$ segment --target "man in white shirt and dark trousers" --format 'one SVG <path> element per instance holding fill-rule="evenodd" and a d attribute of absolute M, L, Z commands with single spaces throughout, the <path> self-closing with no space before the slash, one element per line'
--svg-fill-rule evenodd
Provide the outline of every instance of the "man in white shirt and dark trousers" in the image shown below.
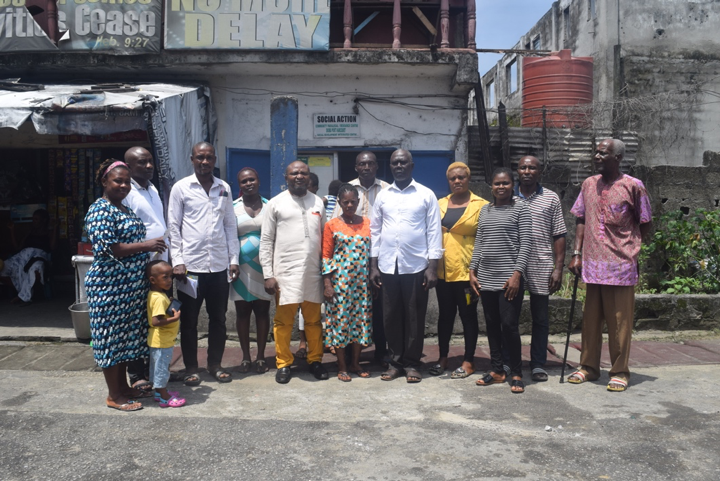
<path fill-rule="evenodd" d="M 370 151 L 362 151 L 357 156 L 355 162 L 355 170 L 358 174 L 358 178 L 348 182 L 356 187 L 359 194 L 357 214 L 372 220 L 372 209 L 379 193 L 391 185 L 386 182 L 376 178 L 378 167 L 376 155 Z M 376 298 L 374 293 L 372 310 L 373 326 L 372 340 L 375 347 L 374 360 L 387 366 L 389 362 L 387 355 L 387 344 L 384 330 L 382 293 L 380 292 Z M 342 213 L 341 207 L 337 204 L 331 217 L 339 217 Z"/>
<path fill-rule="evenodd" d="M 127 207 L 133 210 L 143 223 L 147 231 L 146 240 L 164 237 L 167 245 L 167 231 L 162 203 L 157 190 L 151 181 L 154 173 L 154 161 L 150 152 L 142 147 L 136 146 L 127 150 L 123 159 L 130 169 L 131 181 L 131 190 L 122 202 Z M 150 388 L 147 358 L 142 358 L 128 363 L 128 373 L 132 387 L 145 390 Z M 157 259 L 168 260 L 168 254 L 167 250 L 162 253 L 153 253 L 152 260 Z"/>
<path fill-rule="evenodd" d="M 411 153 L 400 148 L 391 154 L 390 165 L 395 182 L 387 189 L 378 193 L 371 218 L 371 281 L 376 288 L 382 288 L 385 333 L 392 365 L 382 375 L 382 380 L 392 380 L 404 374 L 408 383 L 419 383 L 422 378 L 418 370 L 421 364 L 428 297 L 428 292 L 437 282 L 437 264 L 443 253 L 440 210 L 436 197 L 432 191 L 412 179 L 413 164 Z"/>
<path fill-rule="evenodd" d="M 170 193 L 168 215 L 173 273 L 179 282 L 187 282 L 186 275 L 190 275 L 198 281 L 196 299 L 178 290 L 178 298 L 182 303 L 180 325 L 182 354 L 186 370 L 183 380 L 187 386 L 194 386 L 200 383 L 197 355 L 198 334 L 197 326 L 200 307 L 204 300 L 209 318 L 207 361 L 208 372 L 219 382 L 224 383 L 232 381 L 230 373 L 221 367 L 226 339 L 226 314 L 229 291 L 228 283 L 237 279 L 239 272 L 238 258 L 239 248 L 236 221 L 229 184 L 213 176 L 216 160 L 215 149 L 210 143 L 201 142 L 193 146 L 191 160 L 195 173 L 178 181 Z"/>

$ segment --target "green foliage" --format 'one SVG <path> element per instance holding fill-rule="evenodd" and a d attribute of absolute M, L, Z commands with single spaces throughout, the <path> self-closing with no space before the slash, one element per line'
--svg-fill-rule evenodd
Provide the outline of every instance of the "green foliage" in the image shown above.
<path fill-rule="evenodd" d="M 566 272 L 563 277 L 563 281 L 559 290 L 553 294 L 553 295 L 565 298 L 571 299 L 573 290 L 575 276 L 570 272 Z M 586 286 L 581 277 L 578 285 L 578 289 L 576 295 L 576 299 L 580 302 L 584 302 L 586 295 Z"/>
<path fill-rule="evenodd" d="M 673 294 L 694 293 L 720 293 L 719 263 L 720 249 L 720 211 L 698 209 L 692 214 L 686 215 L 679 210 L 665 214 L 655 221 L 656 230 L 650 243 L 643 246 L 640 258 L 640 262 L 645 271 L 643 278 L 646 289 L 656 288 L 661 292 Z"/>

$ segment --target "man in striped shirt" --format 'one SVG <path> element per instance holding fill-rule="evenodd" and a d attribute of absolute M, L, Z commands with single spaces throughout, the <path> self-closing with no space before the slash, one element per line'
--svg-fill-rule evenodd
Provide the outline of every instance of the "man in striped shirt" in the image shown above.
<path fill-rule="evenodd" d="M 565 255 L 567 230 L 564 221 L 560 199 L 556 193 L 539 185 L 542 168 L 539 160 L 532 156 L 526 156 L 520 159 L 517 169 L 519 183 L 515 188 L 515 195 L 526 201 L 530 209 L 532 220 L 532 249 L 526 273 L 527 289 L 530 293 L 530 300 L 532 320 L 531 355 L 530 365 L 532 372 L 532 380 L 536 382 L 547 382 L 548 376 L 544 368 L 547 358 L 547 348 L 549 328 L 548 309 L 550 295 L 561 287 Z"/>

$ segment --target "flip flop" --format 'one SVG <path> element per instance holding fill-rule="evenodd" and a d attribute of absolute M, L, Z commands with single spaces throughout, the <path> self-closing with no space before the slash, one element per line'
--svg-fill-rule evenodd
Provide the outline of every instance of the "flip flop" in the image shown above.
<path fill-rule="evenodd" d="M 429 369 L 429 373 L 434 376 L 439 376 L 443 374 L 444 374 L 445 368 L 443 368 L 441 364 L 437 363 Z"/>
<path fill-rule="evenodd" d="M 305 359 L 307 356 L 307 351 L 305 348 L 301 348 L 297 350 L 294 356 L 295 357 L 301 359 Z"/>
<path fill-rule="evenodd" d="M 247 360 L 243 360 L 240 365 L 238 369 L 239 374 L 240 373 L 247 373 L 249 372 L 252 365 L 251 361 Z"/>
<path fill-rule="evenodd" d="M 475 372 L 469 372 L 465 371 L 462 367 L 458 367 L 456 370 L 451 373 L 451 379 L 461 379 L 466 378 L 473 374 Z"/>
<path fill-rule="evenodd" d="M 122 404 L 115 403 L 114 401 L 106 400 L 106 404 L 108 408 L 110 408 L 125 412 L 137 411 L 143 409 L 142 404 L 136 401 L 130 400 L 126 403 Z"/>
<path fill-rule="evenodd" d="M 349 371 L 349 372 L 357 375 L 358 377 L 363 378 L 368 378 L 371 376 L 369 372 L 363 369 L 359 369 L 361 370 L 351 371 Z"/>
<path fill-rule="evenodd" d="M 624 392 L 628 386 L 628 382 L 624 379 L 617 377 L 612 377 L 609 382 L 607 386 L 607 390 L 613 392 Z M 615 386 L 612 385 L 615 384 Z"/>
<path fill-rule="evenodd" d="M 337 376 L 339 381 L 346 382 L 350 382 L 352 379 L 348 373 L 349 372 L 344 371 L 340 371 Z"/>

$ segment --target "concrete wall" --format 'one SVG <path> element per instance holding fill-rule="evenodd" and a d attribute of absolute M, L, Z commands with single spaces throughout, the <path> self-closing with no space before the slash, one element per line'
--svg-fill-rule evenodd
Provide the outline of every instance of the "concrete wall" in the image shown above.
<path fill-rule="evenodd" d="M 373 75 L 355 76 L 312 76 L 308 75 L 288 76 L 243 75 L 237 76 L 219 75 L 209 79 L 214 104 L 219 119 L 217 145 L 219 152 L 224 152 L 226 147 L 269 150 L 270 144 L 270 106 L 273 96 L 286 93 L 297 98 L 299 105 L 299 118 L 298 147 L 302 149 L 318 148 L 377 147 L 381 146 L 400 147 L 411 150 L 454 150 L 457 160 L 467 162 L 467 148 L 464 107 L 467 101 L 467 92 L 453 92 L 448 76 L 422 76 L 423 67 L 418 66 L 403 73 L 383 72 L 382 66 L 373 70 Z M 372 96 L 373 102 L 360 100 L 358 108 L 361 138 L 313 139 L 313 113 L 352 113 L 356 105 L 355 99 Z M 431 110 L 390 103 L 395 100 L 411 104 L 429 105 L 436 109 Z"/>

